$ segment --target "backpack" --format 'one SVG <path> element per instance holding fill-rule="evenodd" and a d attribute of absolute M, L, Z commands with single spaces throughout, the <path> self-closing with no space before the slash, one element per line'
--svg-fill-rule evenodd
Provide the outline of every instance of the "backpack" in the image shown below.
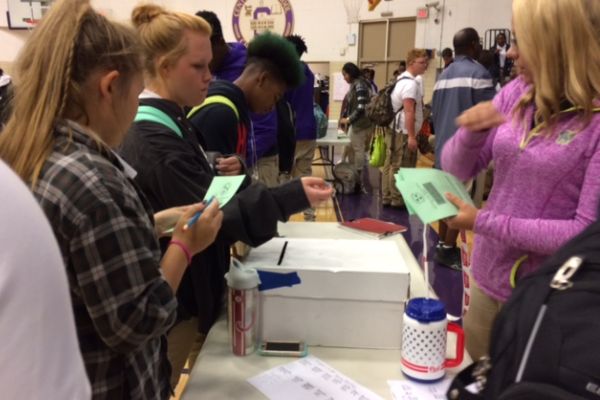
<path fill-rule="evenodd" d="M 238 123 L 238 127 L 243 125 L 240 121 L 240 114 L 234 102 L 225 96 L 217 94 L 206 97 L 203 103 L 192 108 L 187 114 L 187 119 L 190 120 L 204 107 L 215 104 L 220 104 L 224 105 L 232 110 L 236 116 L 236 120 Z M 242 131 L 238 128 L 237 143 L 235 152 L 242 157 L 246 157 L 247 133 L 242 127 Z M 254 143 L 254 137 L 251 134 L 251 139 Z M 255 146 L 255 143 L 252 145 Z"/>
<path fill-rule="evenodd" d="M 511 296 L 500 312 L 494 324 L 491 339 L 490 360 L 484 359 L 461 372 L 454 380 L 448 392 L 448 399 L 600 399 L 600 298 L 600 222 L 596 222 L 565 245 L 537 271 L 521 280 Z M 473 380 L 484 383 L 484 387 L 480 394 L 475 395 L 463 389 Z"/>
<path fill-rule="evenodd" d="M 337 193 L 342 194 L 349 194 L 354 193 L 357 181 L 357 175 L 355 171 L 354 165 L 348 162 L 341 162 L 333 166 L 332 170 L 334 178 L 334 187 Z"/>
<path fill-rule="evenodd" d="M 194 107 L 189 111 L 187 115 L 187 119 L 191 119 L 195 114 L 203 108 L 209 105 L 214 104 L 221 104 L 225 105 L 231 109 L 234 113 L 239 122 L 240 117 L 239 112 L 233 101 L 223 95 L 212 95 L 207 97 L 200 105 Z"/>
<path fill-rule="evenodd" d="M 175 123 L 171 117 L 161 110 L 152 106 L 146 105 L 139 105 L 137 113 L 134 119 L 134 122 L 144 121 L 148 121 L 157 123 L 167 127 L 175 133 L 178 137 L 183 138 L 183 134 L 179 126 Z"/>
<path fill-rule="evenodd" d="M 317 138 L 322 138 L 326 136 L 328 128 L 328 118 L 317 103 L 313 103 L 313 113 L 316 121 L 317 131 Z"/>
<path fill-rule="evenodd" d="M 403 107 L 402 105 L 398 111 L 394 112 L 391 97 L 391 95 L 396 85 L 401 80 L 412 79 L 406 76 L 388 84 L 375 95 L 371 97 L 369 102 L 366 107 L 366 116 L 374 125 L 387 127 L 394 121 L 397 114 L 402 111 Z"/>

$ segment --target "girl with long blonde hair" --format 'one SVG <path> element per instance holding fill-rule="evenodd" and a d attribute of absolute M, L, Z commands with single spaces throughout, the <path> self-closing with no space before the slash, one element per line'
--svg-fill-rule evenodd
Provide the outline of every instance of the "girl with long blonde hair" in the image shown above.
<path fill-rule="evenodd" d="M 464 203 L 452 195 L 447 196 L 459 209 L 458 215 L 448 220 L 448 225 L 453 228 L 475 230 L 475 241 L 472 258 L 472 272 L 475 284 L 471 289 L 471 304 L 464 321 L 469 352 L 475 359 L 487 353 L 492 322 L 499 309 L 511 294 L 512 288 L 518 280 L 536 270 L 544 259 L 596 219 L 600 194 L 600 40 L 600 3 L 596 0 L 513 0 L 513 44 L 507 55 L 515 61 L 521 76 L 505 86 L 492 102 L 482 103 L 465 112 L 457 121 L 461 128 L 445 147 L 442 156 L 442 167 L 464 181 L 471 178 L 493 161 L 495 165 L 494 185 L 487 204 L 480 210 Z"/>
<path fill-rule="evenodd" d="M 236 155 L 224 155 L 218 158 L 218 164 L 208 158 L 202 137 L 186 119 L 185 108 L 204 102 L 211 77 L 209 66 L 212 56 L 209 25 L 200 17 L 170 11 L 156 5 L 141 5 L 132 11 L 132 20 L 142 44 L 146 77 L 146 89 L 140 96 L 140 111 L 133 126 L 119 151 L 122 157 L 138 171 L 136 182 L 148 196 L 153 208 L 158 210 L 198 201 L 204 197 L 215 175 L 237 175 L 246 173 L 243 163 Z M 172 385 L 176 383 L 197 337 L 202 340 L 221 313 L 225 285 L 224 274 L 229 267 L 231 245 L 239 240 L 255 247 L 277 235 L 277 222 L 287 220 L 292 214 L 330 198 L 332 191 L 320 178 L 307 177 L 270 189 L 261 184 L 251 184 L 250 176 L 246 176 L 242 189 L 223 207 L 224 219 L 222 228 L 216 241 L 192 260 L 192 265 L 178 292 L 179 308 L 178 321 L 169 334 L 169 357 L 173 367 Z M 161 119 L 147 119 L 148 112 L 161 115 Z M 278 37 L 278 41 L 289 45 L 285 39 Z"/>
<path fill-rule="evenodd" d="M 166 356 L 165 334 L 175 321 L 177 304 L 174 294 L 193 255 L 207 247 L 214 240 L 223 216 L 216 203 L 206 208 L 199 204 L 157 213 L 154 219 L 148 203 L 133 181 L 134 171 L 111 150 L 119 146 L 137 111 L 137 97 L 143 86 L 140 46 L 134 32 L 129 28 L 111 22 L 94 11 L 87 0 L 62 0 L 55 3 L 25 44 L 17 66 L 14 112 L 0 138 L 0 156 L 29 184 L 52 226 L 60 248 L 67 272 L 80 347 L 95 399 L 165 399 L 170 396 L 169 367 Z M 167 250 L 161 260 L 157 235 L 174 225 L 174 232 Z M 184 230 L 183 226 L 194 213 L 203 209 L 204 213 L 194 228 Z"/>

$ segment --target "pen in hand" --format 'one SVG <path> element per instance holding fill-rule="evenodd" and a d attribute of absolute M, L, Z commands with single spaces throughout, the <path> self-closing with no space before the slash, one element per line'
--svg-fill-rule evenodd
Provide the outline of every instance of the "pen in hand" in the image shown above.
<path fill-rule="evenodd" d="M 205 203 L 205 208 L 195 213 L 190 219 L 183 227 L 184 231 L 188 229 L 194 225 L 200 217 L 201 216 L 204 209 L 210 205 L 214 198 L 214 196 L 211 196 L 208 200 L 208 201 L 204 200 L 203 203 Z"/>

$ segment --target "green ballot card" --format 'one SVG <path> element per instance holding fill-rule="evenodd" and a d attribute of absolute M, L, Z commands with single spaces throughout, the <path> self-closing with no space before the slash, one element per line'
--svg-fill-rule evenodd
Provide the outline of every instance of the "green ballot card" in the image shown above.
<path fill-rule="evenodd" d="M 443 171 L 430 168 L 401 168 L 395 176 L 397 189 L 401 192 L 409 212 L 417 215 L 425 225 L 436 221 L 456 215 L 458 211 L 456 207 L 445 198 L 445 193 L 450 192 L 461 198 L 464 202 L 473 203 L 463 184 L 455 177 Z"/>
<path fill-rule="evenodd" d="M 236 175 L 234 176 L 218 176 L 214 177 L 204 197 L 204 201 L 213 198 L 218 201 L 220 209 L 227 204 L 236 193 L 247 175 Z"/>
<path fill-rule="evenodd" d="M 237 175 L 235 176 L 218 176 L 214 177 L 205 195 L 204 200 L 208 201 L 210 199 L 214 197 L 219 203 L 219 208 L 221 208 L 228 203 L 238 190 L 247 175 Z M 164 235 L 170 235 L 174 232 L 174 227 L 171 227 L 163 232 Z"/>

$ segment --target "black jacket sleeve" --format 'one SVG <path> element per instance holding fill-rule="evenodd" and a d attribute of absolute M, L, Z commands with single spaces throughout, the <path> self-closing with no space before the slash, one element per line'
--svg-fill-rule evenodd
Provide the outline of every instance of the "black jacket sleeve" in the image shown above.
<path fill-rule="evenodd" d="M 225 155 L 236 154 L 238 135 L 238 121 L 235 112 L 228 106 L 221 104 L 213 104 L 205 107 L 198 111 L 190 120 L 195 129 L 203 138 L 203 140 L 206 145 L 205 151 L 217 151 Z"/>
<path fill-rule="evenodd" d="M 283 185 L 270 189 L 260 183 L 253 183 L 238 192 L 222 209 L 224 216 L 223 224 L 217 239 L 231 244 L 237 241 L 241 241 L 252 246 L 257 246 L 269 240 L 277 234 L 277 221 L 287 221 L 291 215 L 310 206 L 299 178 Z M 169 161 L 157 178 L 155 184 L 168 207 L 190 204 L 202 200 L 212 180 L 212 176 L 203 172 L 193 171 L 193 165 L 189 164 L 185 158 L 181 157 Z"/>
<path fill-rule="evenodd" d="M 254 183 L 239 193 L 223 208 L 224 216 L 223 224 L 220 235 L 224 238 L 233 242 L 239 240 L 252 246 L 257 246 L 273 238 L 277 233 L 277 221 L 287 221 L 291 215 L 309 207 L 309 203 L 299 179 L 296 179 L 288 183 L 269 189 L 261 183 Z"/>
<path fill-rule="evenodd" d="M 133 150 L 139 158 L 133 163 L 138 172 L 136 179 L 150 200 L 156 211 L 172 207 L 186 205 L 201 201 L 204 197 L 214 175 L 207 162 L 203 161 L 201 153 L 197 149 L 197 142 L 189 138 L 184 140 L 170 133 L 140 136 L 138 132 L 132 131 L 126 141 L 126 148 L 122 154 L 127 161 L 131 160 L 130 153 L 126 150 Z M 269 189 L 261 183 L 249 183 L 251 178 L 247 177 L 241 190 L 223 207 L 224 217 L 223 225 L 218 238 L 231 243 L 239 240 L 254 246 L 272 238 L 277 232 L 277 221 L 285 221 L 293 214 L 310 206 L 299 179 L 275 188 Z M 139 124 L 146 129 L 162 130 L 163 128 L 154 123 L 144 122 Z"/>

